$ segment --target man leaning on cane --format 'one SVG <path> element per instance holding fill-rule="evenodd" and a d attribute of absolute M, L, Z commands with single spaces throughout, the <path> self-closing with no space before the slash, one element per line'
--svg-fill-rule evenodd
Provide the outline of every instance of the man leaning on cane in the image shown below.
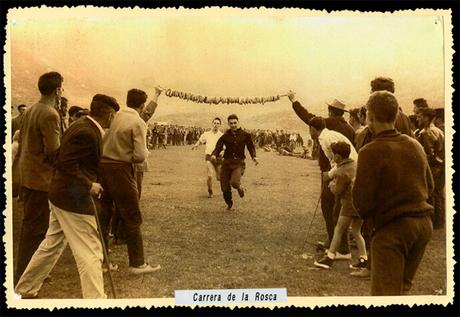
<path fill-rule="evenodd" d="M 102 267 L 102 246 L 98 234 L 97 224 L 91 199 L 91 195 L 98 195 L 102 192 L 102 188 L 97 179 L 98 167 L 102 151 L 102 140 L 105 128 L 109 127 L 115 112 L 119 110 L 119 105 L 114 98 L 99 94 L 93 97 L 90 108 L 90 115 L 72 124 L 64 134 L 61 141 L 61 145 L 49 191 L 49 199 L 50 213 L 49 228 L 44 239 L 33 256 L 15 288 L 15 292 L 19 294 L 24 298 L 36 298 L 45 279 L 53 268 L 68 243 L 71 249 L 77 265 L 80 278 L 83 298 L 105 298 Z"/>

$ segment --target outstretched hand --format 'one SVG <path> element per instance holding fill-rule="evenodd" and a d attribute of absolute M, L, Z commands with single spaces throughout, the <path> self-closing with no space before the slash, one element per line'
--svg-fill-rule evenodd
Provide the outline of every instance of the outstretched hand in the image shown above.
<path fill-rule="evenodd" d="M 290 90 L 287 93 L 287 95 L 291 102 L 295 102 L 296 100 L 295 95 L 296 93 L 294 91 Z"/>
<path fill-rule="evenodd" d="M 253 158 L 253 161 L 254 163 L 256 167 L 259 163 L 257 159 L 258 158 Z"/>

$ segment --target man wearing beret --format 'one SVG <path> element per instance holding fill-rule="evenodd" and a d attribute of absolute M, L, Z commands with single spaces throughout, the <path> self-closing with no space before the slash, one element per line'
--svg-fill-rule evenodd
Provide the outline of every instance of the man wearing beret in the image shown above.
<path fill-rule="evenodd" d="M 97 196 L 102 192 L 102 188 L 98 181 L 98 167 L 102 152 L 102 141 L 104 130 L 109 127 L 115 112 L 119 110 L 119 105 L 114 98 L 98 94 L 93 97 L 90 108 L 90 115 L 83 119 L 76 121 L 67 129 L 62 138 L 60 150 L 55 165 L 54 173 L 49 188 L 49 203 L 50 211 L 49 227 L 45 238 L 33 256 L 15 288 L 15 292 L 25 297 L 36 297 L 45 279 L 51 271 L 68 243 L 75 259 L 80 277 L 83 298 L 105 298 L 102 267 L 103 252 L 101 242 L 99 238 L 97 224 L 91 196 Z"/>

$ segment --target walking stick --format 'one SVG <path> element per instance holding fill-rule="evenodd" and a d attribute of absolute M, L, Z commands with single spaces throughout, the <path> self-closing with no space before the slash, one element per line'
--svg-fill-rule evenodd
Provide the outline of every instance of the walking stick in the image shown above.
<path fill-rule="evenodd" d="M 107 266 L 108 270 L 109 282 L 110 283 L 113 296 L 115 299 L 117 298 L 115 289 L 111 273 L 109 257 L 108 258 L 108 253 L 102 231 L 98 214 L 98 211 L 96 205 L 92 196 L 91 195 L 91 200 L 95 214 L 99 235 L 101 242 L 102 245 L 105 262 Z"/>
<path fill-rule="evenodd" d="M 314 245 L 314 244 L 308 241 L 309 236 L 311 228 L 317 212 L 321 198 L 321 194 L 320 194 L 317 202 L 314 211 L 312 218 L 309 225 L 308 230 L 307 228 L 306 240 L 302 248 L 302 250 L 304 249 L 307 244 L 309 244 Z"/>

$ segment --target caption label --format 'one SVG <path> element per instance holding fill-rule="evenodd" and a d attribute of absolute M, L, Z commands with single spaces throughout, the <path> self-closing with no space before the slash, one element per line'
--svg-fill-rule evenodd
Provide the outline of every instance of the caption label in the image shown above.
<path fill-rule="evenodd" d="M 205 304 L 207 305 L 212 304 L 235 303 L 258 303 L 287 302 L 287 292 L 286 288 L 268 288 L 264 289 L 235 289 L 213 290 L 175 290 L 175 298 L 176 304 Z"/>

